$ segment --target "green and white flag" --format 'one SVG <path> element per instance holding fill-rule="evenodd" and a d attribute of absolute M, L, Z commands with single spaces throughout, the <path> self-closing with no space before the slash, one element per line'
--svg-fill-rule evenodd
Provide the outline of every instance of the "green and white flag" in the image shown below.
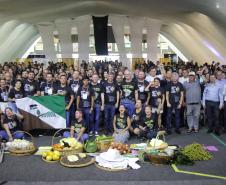
<path fill-rule="evenodd" d="M 42 121 L 46 124 L 54 128 L 66 128 L 66 124 L 65 105 L 65 101 L 64 96 L 31 96 L 33 97 L 28 97 L 16 100 L 16 104 L 18 108 L 26 112 L 27 113 L 31 114 Z"/>

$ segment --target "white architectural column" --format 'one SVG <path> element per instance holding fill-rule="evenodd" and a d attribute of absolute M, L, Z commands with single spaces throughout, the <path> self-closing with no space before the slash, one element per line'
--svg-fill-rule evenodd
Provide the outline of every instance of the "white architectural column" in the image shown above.
<path fill-rule="evenodd" d="M 142 37 L 143 33 L 142 32 L 144 25 L 144 18 L 134 17 L 130 17 L 129 20 L 130 29 L 131 37 L 131 52 L 133 56 L 133 58 L 142 58 Z"/>
<path fill-rule="evenodd" d="M 158 50 L 158 46 L 157 48 L 158 42 L 158 38 L 161 26 L 161 22 L 157 20 L 147 19 L 146 25 L 147 29 L 147 59 L 152 60 L 154 62 L 158 60 L 159 60 L 157 56 L 159 51 Z"/>
<path fill-rule="evenodd" d="M 71 36 L 72 20 L 68 18 L 69 19 L 59 19 L 55 21 L 56 27 L 58 31 L 59 35 L 60 43 L 62 58 L 72 58 L 73 49 L 72 44 Z"/>
<path fill-rule="evenodd" d="M 40 34 L 42 39 L 44 52 L 45 55 L 47 60 L 57 61 L 56 60 L 56 53 L 55 49 L 54 42 L 53 36 L 54 37 L 53 33 L 54 29 L 52 24 L 50 23 L 41 23 L 39 24 L 38 25 L 39 32 Z"/>
<path fill-rule="evenodd" d="M 89 45 L 90 27 L 90 23 L 91 17 L 89 16 L 81 16 L 76 19 L 76 23 L 78 32 L 78 45 L 79 59 L 80 63 L 82 60 L 89 61 Z"/>
<path fill-rule="evenodd" d="M 114 16 L 110 16 L 110 22 L 112 25 L 113 32 L 115 40 L 117 45 L 118 51 L 120 55 L 120 61 L 121 61 L 123 66 L 129 67 L 131 66 L 130 62 L 127 57 L 126 52 L 124 40 L 124 26 L 126 21 L 126 17 L 124 16 L 116 16 L 112 15 Z"/>

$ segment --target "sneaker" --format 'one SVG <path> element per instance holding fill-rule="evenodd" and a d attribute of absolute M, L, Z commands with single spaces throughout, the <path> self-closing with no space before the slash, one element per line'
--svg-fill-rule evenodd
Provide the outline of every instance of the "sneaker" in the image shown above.
<path fill-rule="evenodd" d="M 96 130 L 95 135 L 95 136 L 99 136 L 99 134 Z"/>
<path fill-rule="evenodd" d="M 198 133 L 200 131 L 197 129 L 195 129 L 195 133 Z"/>
<path fill-rule="evenodd" d="M 89 134 L 91 137 L 93 135 L 93 131 L 90 131 Z"/>
<path fill-rule="evenodd" d="M 188 134 L 192 133 L 192 129 L 188 129 L 187 132 Z"/>
<path fill-rule="evenodd" d="M 208 132 L 208 134 L 213 132 L 213 130 L 212 129 L 208 129 L 207 134 Z"/>
<path fill-rule="evenodd" d="M 177 130 L 176 128 L 175 133 L 180 134 L 181 134 L 181 132 L 178 128 Z"/>

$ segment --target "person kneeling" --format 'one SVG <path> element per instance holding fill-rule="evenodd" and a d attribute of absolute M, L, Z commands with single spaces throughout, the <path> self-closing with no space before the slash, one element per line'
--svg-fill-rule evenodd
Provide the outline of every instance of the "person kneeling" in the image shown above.
<path fill-rule="evenodd" d="M 150 140 L 153 138 L 155 138 L 157 136 L 157 132 L 158 128 L 157 129 L 157 124 L 154 124 L 153 118 L 152 115 L 152 111 L 150 106 L 146 106 L 145 109 L 145 115 L 143 120 L 144 126 L 143 133 L 142 131 L 142 136 L 145 137 Z"/>
<path fill-rule="evenodd" d="M 125 113 L 126 110 L 124 105 L 120 105 L 119 110 L 119 114 L 115 116 L 114 117 L 113 125 L 114 127 L 114 131 L 113 135 L 115 142 L 119 142 L 124 143 L 128 140 L 130 135 L 129 134 L 129 129 L 131 125 L 131 122 L 129 116 Z"/>
<path fill-rule="evenodd" d="M 5 114 L 3 118 L 3 126 L 5 130 L 0 131 L 0 138 L 4 139 L 2 140 L 13 141 L 13 139 L 21 139 L 25 137 L 24 133 L 18 132 L 16 132 L 20 130 L 20 122 L 23 118 L 24 117 L 20 114 L 19 113 L 15 114 L 10 107 L 7 107 L 5 110 Z"/>
<path fill-rule="evenodd" d="M 86 141 L 89 137 L 87 133 L 85 133 L 85 132 L 87 128 L 87 127 L 83 119 L 83 115 L 81 110 L 77 110 L 75 113 L 75 120 L 74 124 L 72 121 L 72 125 L 70 131 L 71 132 L 64 132 L 63 137 L 67 138 L 70 137 L 75 138 L 79 141 L 83 141 L 82 142 Z"/>

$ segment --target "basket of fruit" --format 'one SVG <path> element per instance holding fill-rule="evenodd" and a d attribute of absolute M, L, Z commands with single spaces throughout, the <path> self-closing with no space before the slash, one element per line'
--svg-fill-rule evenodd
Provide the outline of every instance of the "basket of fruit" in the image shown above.
<path fill-rule="evenodd" d="M 50 151 L 46 152 L 43 152 L 42 156 L 42 160 L 49 163 L 55 163 L 59 161 L 61 156 L 61 153 L 58 151 Z"/>
<path fill-rule="evenodd" d="M 71 154 L 82 153 L 83 151 L 83 144 L 75 139 L 76 138 L 64 138 L 59 141 L 59 142 L 54 144 L 54 143 L 56 139 L 57 134 L 61 132 L 60 131 L 64 130 L 66 129 L 61 129 L 59 130 L 53 135 L 52 140 L 52 146 L 53 150 L 58 151 L 63 155 L 67 155 Z"/>
<path fill-rule="evenodd" d="M 33 137 L 30 133 L 23 131 L 17 131 L 12 134 L 19 133 L 23 133 L 31 138 L 31 141 L 24 139 L 15 139 L 11 142 L 7 142 L 6 145 L 7 146 L 10 153 L 10 154 L 18 156 L 24 156 L 33 154 L 37 149 L 35 146 L 34 142 L 34 138 Z"/>
<path fill-rule="evenodd" d="M 96 142 L 98 150 L 98 151 L 102 152 L 107 151 L 110 147 L 111 144 L 114 140 L 112 136 L 107 136 L 104 135 L 96 137 Z"/>

